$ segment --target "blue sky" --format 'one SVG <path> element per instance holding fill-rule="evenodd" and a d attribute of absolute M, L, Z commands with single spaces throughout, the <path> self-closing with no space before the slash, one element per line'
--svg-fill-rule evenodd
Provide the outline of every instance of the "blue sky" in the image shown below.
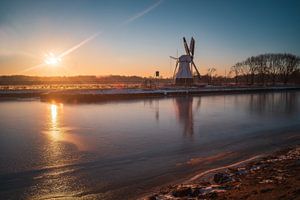
<path fill-rule="evenodd" d="M 186 36 L 188 41 L 192 35 L 196 41 L 195 61 L 201 72 L 205 73 L 208 67 L 216 67 L 219 75 L 235 63 L 253 55 L 264 53 L 286 52 L 300 55 L 300 1 L 283 1 L 269 0 L 253 1 L 219 0 L 203 1 L 199 0 L 191 1 L 164 0 L 156 7 L 147 13 L 125 25 L 121 26 L 123 22 L 157 2 L 156 0 L 130 1 L 70 0 L 53 0 L 49 1 L 29 0 L 0 0 L 0 74 L 22 74 L 22 70 L 43 62 L 43 55 L 48 52 L 60 53 L 72 47 L 88 37 L 101 30 L 102 34 L 87 43 L 65 57 L 62 69 L 49 69 L 45 68 L 28 71 L 23 74 L 32 75 L 63 75 L 92 74 L 97 75 L 120 74 L 150 76 L 156 70 L 160 70 L 164 76 L 171 76 L 174 63 L 170 62 L 169 55 L 183 54 L 182 36 Z"/>

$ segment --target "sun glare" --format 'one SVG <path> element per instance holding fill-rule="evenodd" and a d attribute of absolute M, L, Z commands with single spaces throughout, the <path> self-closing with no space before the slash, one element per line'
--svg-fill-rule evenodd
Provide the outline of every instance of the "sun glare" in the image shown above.
<path fill-rule="evenodd" d="M 44 59 L 45 64 L 49 65 L 54 66 L 58 65 L 61 61 L 61 58 L 57 56 L 52 53 L 49 53 L 45 55 L 45 61 Z"/>

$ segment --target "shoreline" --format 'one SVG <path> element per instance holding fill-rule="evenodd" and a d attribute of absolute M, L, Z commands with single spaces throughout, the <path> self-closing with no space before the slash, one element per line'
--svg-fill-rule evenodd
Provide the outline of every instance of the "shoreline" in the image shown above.
<path fill-rule="evenodd" d="M 251 195 L 251 199 L 296 199 L 300 194 L 300 177 L 299 173 L 300 165 L 300 145 L 295 145 L 297 146 L 287 148 L 265 155 L 259 155 L 225 166 L 204 171 L 180 183 L 161 187 L 158 191 L 144 196 L 139 199 L 150 200 L 175 200 L 186 199 L 192 200 L 201 199 L 248 199 Z"/>
<path fill-rule="evenodd" d="M 285 91 L 300 90 L 300 86 L 278 86 L 276 87 L 215 87 L 193 88 L 175 88 L 147 89 L 105 89 L 107 90 L 100 89 L 58 90 L 0 90 L 0 100 L 8 100 L 22 98 L 37 98 L 44 102 L 48 102 L 50 101 L 71 103 L 88 102 L 115 101 L 114 100 L 140 99 L 147 98 L 157 98 L 181 96 L 193 95 L 202 96 L 212 95 L 227 94 L 245 94 L 249 93 L 270 92 Z"/>

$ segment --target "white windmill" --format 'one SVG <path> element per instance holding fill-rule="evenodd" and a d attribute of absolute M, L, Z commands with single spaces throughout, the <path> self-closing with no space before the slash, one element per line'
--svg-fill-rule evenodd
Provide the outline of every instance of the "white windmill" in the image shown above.
<path fill-rule="evenodd" d="M 194 56 L 195 42 L 194 38 L 192 36 L 190 43 L 190 47 L 188 47 L 185 37 L 183 37 L 184 49 L 185 47 L 186 54 L 184 55 L 182 55 L 178 58 L 176 58 L 171 56 L 169 57 L 176 60 L 176 64 L 173 76 L 176 85 L 192 85 L 194 82 L 193 72 L 193 68 L 194 68 L 197 74 L 197 78 L 201 79 L 200 78 L 200 74 L 193 60 Z M 177 69 L 178 67 L 178 71 Z"/>

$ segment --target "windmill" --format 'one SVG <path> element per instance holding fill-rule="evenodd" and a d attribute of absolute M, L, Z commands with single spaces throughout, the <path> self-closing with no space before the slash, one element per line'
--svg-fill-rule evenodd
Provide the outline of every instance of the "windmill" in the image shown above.
<path fill-rule="evenodd" d="M 194 68 L 195 70 L 198 78 L 200 79 L 200 74 L 193 60 L 194 56 L 195 42 L 194 38 L 192 37 L 190 42 L 190 46 L 189 48 L 186 40 L 183 36 L 183 41 L 186 54 L 182 55 L 178 58 L 171 56 L 169 57 L 176 60 L 176 64 L 173 76 L 176 85 L 191 85 L 194 83 L 193 70 Z"/>

